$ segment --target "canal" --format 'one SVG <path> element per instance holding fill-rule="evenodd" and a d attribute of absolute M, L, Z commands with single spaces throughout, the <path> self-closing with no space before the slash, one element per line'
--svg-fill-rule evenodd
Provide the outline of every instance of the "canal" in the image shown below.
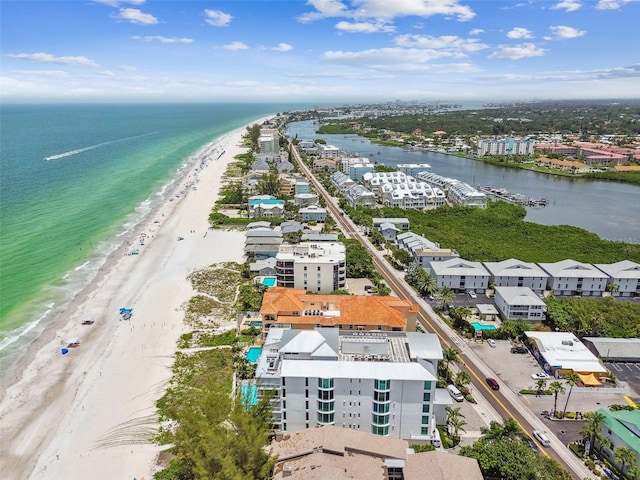
<path fill-rule="evenodd" d="M 320 138 L 341 149 L 389 166 L 405 163 L 428 163 L 432 168 L 432 172 L 442 176 L 455 178 L 475 187 L 479 185 L 492 185 L 529 197 L 545 197 L 550 201 L 546 207 L 527 207 L 526 221 L 547 225 L 572 225 L 592 232 L 604 239 L 640 244 L 640 187 L 626 184 L 570 178 L 517 169 L 498 167 L 474 160 L 435 152 L 407 152 L 398 147 L 390 147 L 371 143 L 368 139 L 354 135 L 323 135 L 315 133 L 318 126 L 311 121 L 290 123 L 286 131 L 287 135 L 294 138 L 309 140 Z"/>

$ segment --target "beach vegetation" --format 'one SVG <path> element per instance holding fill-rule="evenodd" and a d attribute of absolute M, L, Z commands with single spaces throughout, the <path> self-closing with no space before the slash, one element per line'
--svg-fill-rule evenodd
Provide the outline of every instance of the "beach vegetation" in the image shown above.
<path fill-rule="evenodd" d="M 229 349 L 202 350 L 189 355 L 177 353 L 169 386 L 164 396 L 158 401 L 157 406 L 161 420 L 171 420 L 178 426 L 174 429 L 163 432 L 157 440 L 162 444 L 171 444 L 169 451 L 171 458 L 166 468 L 154 475 L 155 480 L 186 480 L 206 478 L 218 478 L 259 480 L 269 478 L 275 461 L 265 450 L 271 436 L 271 408 L 269 395 L 259 399 L 256 405 L 251 406 L 243 403 L 239 395 L 232 395 L 234 368 L 237 364 L 237 356 Z"/>

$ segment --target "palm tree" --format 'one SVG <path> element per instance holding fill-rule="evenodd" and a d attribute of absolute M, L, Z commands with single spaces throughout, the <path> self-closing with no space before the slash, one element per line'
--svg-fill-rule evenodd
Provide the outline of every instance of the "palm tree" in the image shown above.
<path fill-rule="evenodd" d="M 460 440 L 459 435 L 460 431 L 465 432 L 464 426 L 468 423 L 462 419 L 464 418 L 455 418 L 449 422 L 453 430 L 452 436 L 454 440 L 454 444 L 458 444 Z"/>
<path fill-rule="evenodd" d="M 554 395 L 554 405 L 552 414 L 555 415 L 555 413 L 557 409 L 557 404 L 558 394 L 564 394 L 566 390 L 564 386 L 559 382 L 557 381 L 553 381 L 549 386 L 549 391 L 553 393 Z"/>
<path fill-rule="evenodd" d="M 437 285 L 435 279 L 426 270 L 422 270 L 418 277 L 417 286 L 418 292 L 423 296 L 429 295 L 433 293 L 437 290 Z"/>
<path fill-rule="evenodd" d="M 481 428 L 481 432 L 485 440 L 499 440 L 503 438 L 524 438 L 524 434 L 516 420 L 511 417 L 505 419 L 502 424 L 491 420 L 489 428 L 483 427 Z"/>
<path fill-rule="evenodd" d="M 455 384 L 463 388 L 471 382 L 471 378 L 468 372 L 464 371 L 465 370 L 460 370 L 457 374 L 455 378 Z"/>
<path fill-rule="evenodd" d="M 449 305 L 455 298 L 455 292 L 450 288 L 446 286 L 442 286 L 436 295 L 438 307 L 442 310 L 446 310 Z"/>
<path fill-rule="evenodd" d="M 580 379 L 580 378 L 577 373 L 572 373 L 565 375 L 565 379 L 569 385 L 570 386 L 569 391 L 563 412 L 563 417 L 565 417 L 568 404 L 571 394 L 572 390 L 574 386 Z"/>
<path fill-rule="evenodd" d="M 536 383 L 536 390 L 538 395 L 539 395 L 545 390 L 546 386 L 546 379 L 538 379 Z"/>
<path fill-rule="evenodd" d="M 444 371 L 448 370 L 450 363 L 456 361 L 458 358 L 458 351 L 456 350 L 452 347 L 447 347 L 447 348 L 443 350 L 443 358 L 442 362 Z"/>
<path fill-rule="evenodd" d="M 596 440 L 600 441 L 603 436 L 601 432 L 601 425 L 605 422 L 606 418 L 605 415 L 597 411 L 590 413 L 588 423 L 586 423 L 580 431 L 580 433 L 584 438 L 588 438 L 588 448 L 585 452 L 585 456 L 589 456 Z"/>
<path fill-rule="evenodd" d="M 627 447 L 622 446 L 615 449 L 613 453 L 614 453 L 614 459 L 618 462 L 622 464 L 620 470 L 624 473 L 626 464 L 633 464 L 637 459 L 637 457 L 633 450 Z"/>

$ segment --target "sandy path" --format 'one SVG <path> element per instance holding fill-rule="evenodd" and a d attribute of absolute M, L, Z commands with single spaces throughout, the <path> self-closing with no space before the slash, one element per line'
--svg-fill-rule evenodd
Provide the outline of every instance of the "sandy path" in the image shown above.
<path fill-rule="evenodd" d="M 194 293 L 185 277 L 192 271 L 217 262 L 242 260 L 243 233 L 208 229 L 207 216 L 216 199 L 226 165 L 243 149 L 239 146 L 244 127 L 220 139 L 215 146 L 227 151 L 218 161 L 215 152 L 196 176 L 193 170 L 176 188 L 177 193 L 198 178 L 197 189 L 165 203 L 104 265 L 92 285 L 80 292 L 64 314 L 52 324 L 47 342 L 25 361 L 21 376 L 6 391 L 0 407 L 0 477 L 6 480 L 30 478 L 37 479 L 81 479 L 152 478 L 155 456 L 159 448 L 148 442 L 149 435 L 157 429 L 155 402 L 162 394 L 169 378 L 177 339 L 184 330 L 182 306 Z M 59 350 L 70 337 L 79 337 L 82 344 L 63 357 Z M 122 321 L 118 312 L 120 307 L 134 308 L 131 320 Z M 88 314 L 96 320 L 92 326 L 80 325 Z M 142 231 L 148 235 L 144 246 L 137 245 L 137 240 Z M 133 246 L 140 249 L 140 255 L 127 255 Z"/>

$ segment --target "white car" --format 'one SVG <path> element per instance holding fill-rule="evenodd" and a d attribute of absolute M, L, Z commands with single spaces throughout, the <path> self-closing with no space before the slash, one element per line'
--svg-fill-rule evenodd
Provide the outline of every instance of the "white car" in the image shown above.
<path fill-rule="evenodd" d="M 544 379 L 546 380 L 551 378 L 548 374 L 544 373 L 536 373 L 531 375 L 532 379 L 537 380 Z"/>
<path fill-rule="evenodd" d="M 474 299 L 478 298 L 477 297 L 476 291 L 472 290 L 468 292 L 469 296 Z"/>
<path fill-rule="evenodd" d="M 495 340 L 491 339 L 488 339 L 487 342 L 488 345 L 493 348 L 496 348 L 496 344 Z"/>

